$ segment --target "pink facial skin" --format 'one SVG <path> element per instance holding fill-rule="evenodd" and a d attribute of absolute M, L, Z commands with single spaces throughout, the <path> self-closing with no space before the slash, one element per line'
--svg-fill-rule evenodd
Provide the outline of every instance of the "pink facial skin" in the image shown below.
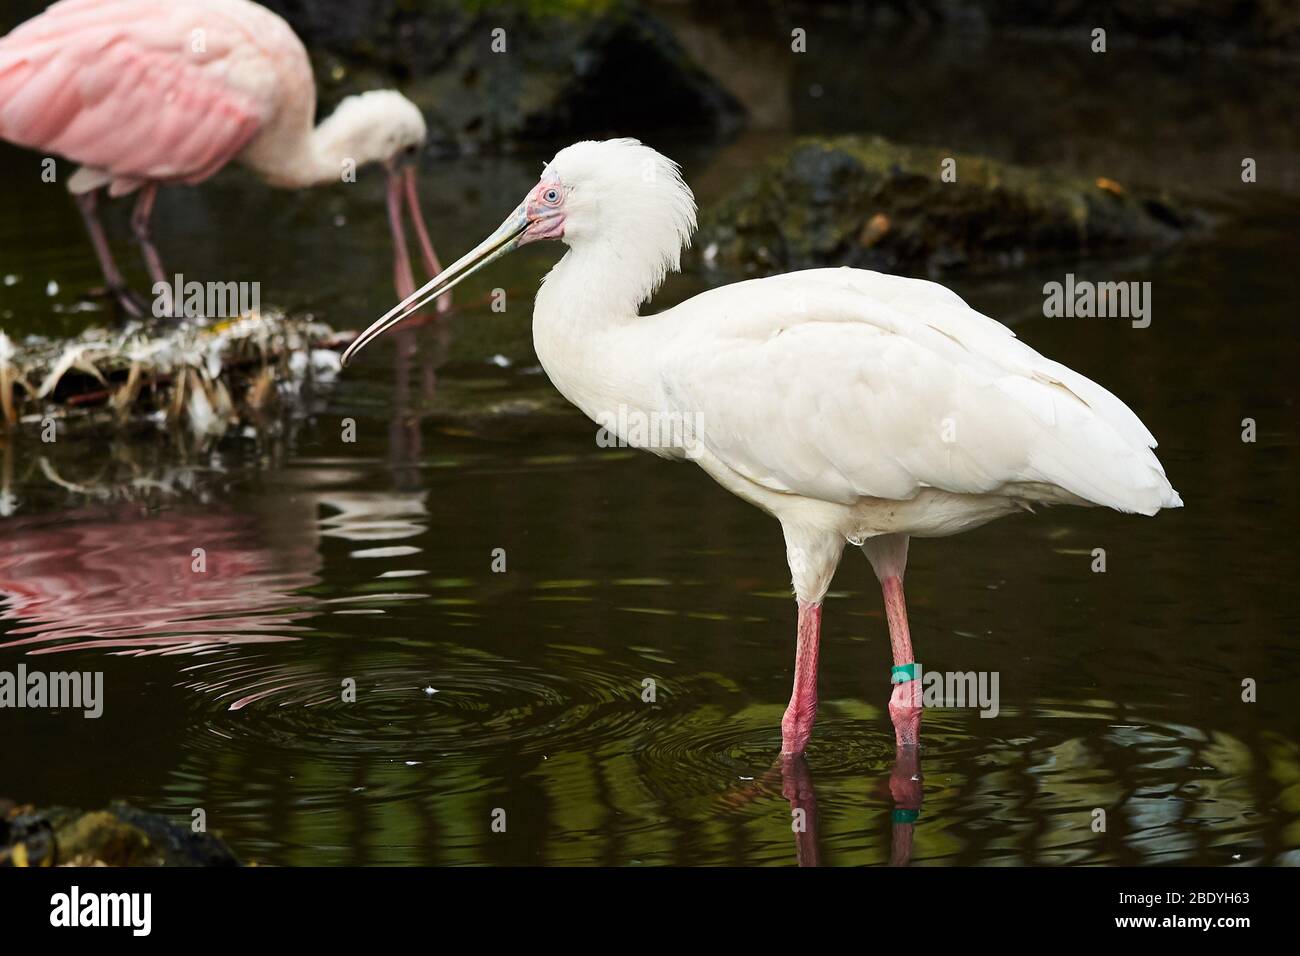
<path fill-rule="evenodd" d="M 544 240 L 561 239 L 564 234 L 565 219 L 563 205 L 565 193 L 557 174 L 547 171 L 525 200 L 525 211 L 529 224 L 518 241 L 518 245 Z"/>

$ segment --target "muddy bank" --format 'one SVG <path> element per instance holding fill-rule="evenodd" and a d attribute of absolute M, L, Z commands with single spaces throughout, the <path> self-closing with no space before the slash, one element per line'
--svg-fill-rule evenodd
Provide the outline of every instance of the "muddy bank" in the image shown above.
<path fill-rule="evenodd" d="M 897 145 L 876 136 L 802 140 L 766 161 L 730 195 L 705 212 L 692 256 L 705 267 L 743 275 L 833 265 L 936 274 L 954 270 L 988 272 L 1019 267 L 1036 260 L 1158 248 L 1207 226 L 1207 216 L 1166 195 L 1131 190 L 1107 178 L 1087 179 L 1043 169 L 1033 169 L 935 148 Z"/>
<path fill-rule="evenodd" d="M 38 809 L 0 798 L 0 867 L 101 866 L 239 866 L 239 860 L 219 838 L 163 816 L 143 811 L 122 802 L 113 802 L 106 809 L 87 812 L 61 807 Z"/>

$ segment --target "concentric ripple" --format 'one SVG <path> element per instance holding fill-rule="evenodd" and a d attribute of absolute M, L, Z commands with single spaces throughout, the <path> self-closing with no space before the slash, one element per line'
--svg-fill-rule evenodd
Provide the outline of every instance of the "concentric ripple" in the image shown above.
<path fill-rule="evenodd" d="M 540 754 L 579 747 L 597 749 L 632 733 L 644 710 L 638 695 L 640 677 L 599 666 L 604 662 L 576 654 L 548 669 L 453 645 L 437 645 L 425 653 L 370 655 L 362 665 L 329 667 L 286 655 L 284 662 L 265 657 L 199 662 L 183 670 L 183 685 L 193 690 L 207 734 L 198 737 L 224 749 L 235 743 L 282 748 L 284 754 L 349 762 L 381 755 L 412 760 L 495 752 L 507 747 L 516 754 Z"/>

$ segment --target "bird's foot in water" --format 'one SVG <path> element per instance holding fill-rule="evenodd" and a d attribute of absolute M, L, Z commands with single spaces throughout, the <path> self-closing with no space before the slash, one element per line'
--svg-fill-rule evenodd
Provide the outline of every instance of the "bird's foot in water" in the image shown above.
<path fill-rule="evenodd" d="M 782 756 L 802 755 L 811 737 L 816 714 L 816 704 L 814 700 L 810 705 L 805 701 L 792 701 L 786 711 L 782 721 Z"/>
<path fill-rule="evenodd" d="M 919 743 L 919 735 L 922 712 L 921 688 L 918 680 L 912 680 L 895 685 L 889 705 L 889 712 L 896 732 L 896 743 L 898 747 L 917 747 Z"/>

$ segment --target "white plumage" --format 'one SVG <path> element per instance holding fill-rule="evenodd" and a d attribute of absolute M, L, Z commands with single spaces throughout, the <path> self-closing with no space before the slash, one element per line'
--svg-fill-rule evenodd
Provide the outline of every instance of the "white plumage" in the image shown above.
<path fill-rule="evenodd" d="M 645 446 L 645 434 L 627 423 L 668 420 L 688 423 L 673 443 L 646 449 L 668 457 L 692 458 L 727 489 L 773 514 L 782 522 L 800 613 L 800 667 L 810 646 L 812 679 L 796 670 L 796 689 L 784 726 L 786 751 L 801 751 L 811 730 L 820 606 L 846 542 L 864 546 L 885 588 L 896 665 L 909 665 L 911 649 L 900 587 L 908 537 L 950 535 L 1036 504 L 1096 505 L 1147 515 L 1182 504 L 1153 452 L 1156 440 L 1132 411 L 1104 387 L 1032 350 L 1003 325 L 973 310 L 958 295 L 932 282 L 846 268 L 813 270 L 741 282 L 704 293 L 662 313 L 641 317 L 637 309 L 677 264 L 696 222 L 693 196 L 670 161 L 633 140 L 575 144 L 556 155 L 539 184 L 494 236 L 366 331 L 354 350 L 492 259 L 533 238 L 563 238 L 570 249 L 544 281 L 534 307 L 534 341 L 539 360 L 558 389 L 597 422 L 620 429 L 626 442 Z M 895 691 L 894 715 L 911 706 L 905 680 Z M 916 723 L 898 729 L 900 744 L 915 743 Z"/>
<path fill-rule="evenodd" d="M 766 489 L 849 506 L 865 498 L 908 500 L 927 487 L 961 495 L 999 495 L 1022 501 L 1090 503 L 1147 514 L 1179 503 L 1151 449 L 1156 442 L 1130 409 L 1099 385 L 1031 350 L 1001 325 L 969 308 L 960 298 L 935 283 L 846 268 L 808 271 L 736 284 L 706 293 L 652 320 L 664 342 L 656 354 L 666 402 L 702 413 L 704 445 L 719 461 Z"/>

